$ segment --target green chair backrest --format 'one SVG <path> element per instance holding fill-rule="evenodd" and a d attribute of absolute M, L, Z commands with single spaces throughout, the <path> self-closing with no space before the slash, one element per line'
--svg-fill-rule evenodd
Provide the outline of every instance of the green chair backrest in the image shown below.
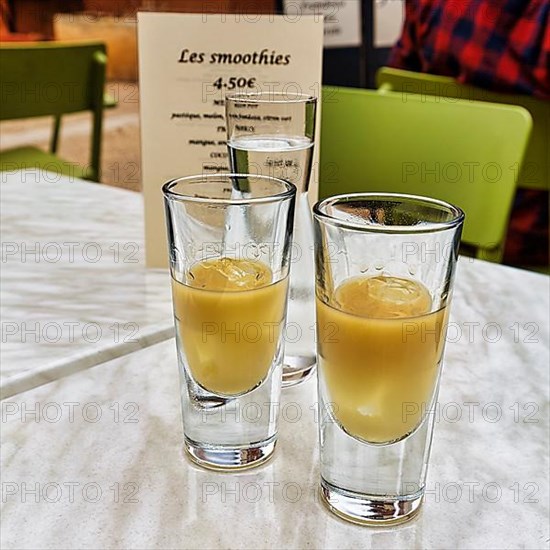
<path fill-rule="evenodd" d="M 90 160 L 90 179 L 98 181 L 100 166 L 102 121 L 103 117 L 103 102 L 107 57 L 105 44 L 101 42 L 87 42 L 69 43 L 44 42 L 40 43 L 5 43 L 0 46 L 0 120 L 17 119 L 52 115 L 56 120 L 52 150 L 56 149 L 60 115 L 84 111 L 91 111 L 93 116 L 92 124 Z"/>
<path fill-rule="evenodd" d="M 395 192 L 429 196 L 448 201 L 462 208 L 466 214 L 463 242 L 476 247 L 479 257 L 491 258 L 490 251 L 499 248 L 503 243 L 516 185 L 517 172 L 509 168 L 513 164 L 521 164 L 532 124 L 530 114 L 521 107 L 470 101 L 442 102 L 423 102 L 419 96 L 410 96 L 404 102 L 402 94 L 353 89 L 324 87 L 323 91 L 319 189 L 320 198 L 350 192 Z"/>
<path fill-rule="evenodd" d="M 105 58 L 105 46 L 102 42 L 69 43 L 43 42 L 37 43 L 2 44 L 0 48 L 1 88 L 1 99 L 0 120 L 14 119 L 70 113 L 88 110 L 93 111 L 99 106 L 103 106 L 103 93 Z"/>
<path fill-rule="evenodd" d="M 377 72 L 377 85 L 380 89 L 403 93 L 404 100 L 410 94 L 419 94 L 426 100 L 428 96 L 435 96 L 441 101 L 453 101 L 459 99 L 518 105 L 528 109 L 533 119 L 533 127 L 522 169 L 518 179 L 518 186 L 527 188 L 540 189 L 550 189 L 550 101 L 543 101 L 527 95 L 511 94 L 502 94 L 479 88 L 458 83 L 453 78 L 384 67 Z"/>

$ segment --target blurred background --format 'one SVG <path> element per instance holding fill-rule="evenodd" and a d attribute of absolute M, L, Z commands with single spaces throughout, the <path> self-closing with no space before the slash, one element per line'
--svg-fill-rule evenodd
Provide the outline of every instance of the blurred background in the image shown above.
<path fill-rule="evenodd" d="M 374 88 L 375 71 L 386 62 L 392 45 L 398 38 L 402 25 L 404 4 L 403 0 L 347 0 L 331 3 L 299 2 L 295 0 L 7 0 L 1 0 L 0 38 L 1 42 L 44 41 L 99 40 L 106 42 L 108 57 L 106 90 L 116 108 L 107 109 L 104 114 L 103 140 L 100 182 L 134 190 L 141 190 L 139 127 L 139 102 L 136 29 L 136 11 L 156 11 L 190 13 L 265 14 L 287 14 L 290 19 L 300 13 L 319 13 L 317 6 L 325 4 L 325 48 L 323 74 L 323 84 Z M 1 148 L 6 149 L 31 144 L 47 149 L 51 134 L 51 118 L 2 121 L 1 128 Z M 58 153 L 62 158 L 82 164 L 88 162 L 89 146 L 89 113 L 80 113 L 64 117 Z M 345 11 L 347 19 L 343 21 L 341 15 Z"/>

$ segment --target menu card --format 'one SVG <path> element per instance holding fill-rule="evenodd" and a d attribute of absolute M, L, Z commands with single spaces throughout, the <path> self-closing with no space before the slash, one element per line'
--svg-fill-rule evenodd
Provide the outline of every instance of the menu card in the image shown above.
<path fill-rule="evenodd" d="M 138 12 L 139 77 L 140 85 L 142 173 L 145 212 L 146 263 L 148 267 L 164 267 L 168 264 L 163 202 L 161 187 L 167 181 L 180 176 L 225 172 L 229 171 L 223 98 L 230 92 L 286 92 L 290 95 L 300 92 L 320 97 L 322 77 L 323 20 L 317 16 L 292 17 L 269 15 L 233 14 L 183 14 Z M 317 145 L 310 191 L 313 196 L 317 195 L 318 149 Z"/>

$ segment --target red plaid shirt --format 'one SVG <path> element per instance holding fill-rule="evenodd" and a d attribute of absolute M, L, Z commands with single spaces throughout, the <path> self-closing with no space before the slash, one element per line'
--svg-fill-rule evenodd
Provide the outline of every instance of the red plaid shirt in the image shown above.
<path fill-rule="evenodd" d="M 500 92 L 522 93 L 550 99 L 550 0 L 406 0 L 406 18 L 401 38 L 394 48 L 389 62 L 390 66 L 414 71 L 455 77 L 458 82 Z"/>

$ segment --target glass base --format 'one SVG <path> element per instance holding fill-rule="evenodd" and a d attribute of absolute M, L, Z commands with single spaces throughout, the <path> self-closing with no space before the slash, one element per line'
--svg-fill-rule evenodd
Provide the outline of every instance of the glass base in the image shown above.
<path fill-rule="evenodd" d="M 321 478 L 321 499 L 331 512 L 345 520 L 357 524 L 369 526 L 383 526 L 394 525 L 408 521 L 414 518 L 420 510 L 423 499 L 423 491 L 402 499 L 383 499 L 366 495 L 360 495 L 341 491 Z"/>
<path fill-rule="evenodd" d="M 229 471 L 242 470 L 256 467 L 268 461 L 273 455 L 277 443 L 276 434 L 274 436 L 258 445 L 253 445 L 246 447 L 214 446 L 205 445 L 194 441 L 186 437 L 184 439 L 184 448 L 191 461 L 203 468 L 220 471 Z"/>
<path fill-rule="evenodd" d="M 285 388 L 297 385 L 305 381 L 315 371 L 316 361 L 315 355 L 299 356 L 285 355 L 284 359 L 282 381 L 282 387 Z"/>

